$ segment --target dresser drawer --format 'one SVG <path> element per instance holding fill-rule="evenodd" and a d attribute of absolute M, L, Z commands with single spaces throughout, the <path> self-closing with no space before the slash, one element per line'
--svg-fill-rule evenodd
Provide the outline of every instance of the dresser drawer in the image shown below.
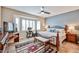
<path fill-rule="evenodd" d="M 68 33 L 67 36 L 67 41 L 75 43 L 77 43 L 77 38 L 76 34 L 74 34 Z"/>

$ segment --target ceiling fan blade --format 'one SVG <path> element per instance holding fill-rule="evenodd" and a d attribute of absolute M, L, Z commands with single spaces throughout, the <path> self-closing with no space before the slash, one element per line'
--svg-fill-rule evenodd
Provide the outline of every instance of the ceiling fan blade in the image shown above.
<path fill-rule="evenodd" d="M 43 11 L 45 12 L 43 13 L 50 14 L 50 12 Z"/>
<path fill-rule="evenodd" d="M 43 5 L 41 8 L 40 14 L 44 14 L 45 12 L 45 14 L 49 14 L 51 13 L 44 10 L 45 9 Z"/>

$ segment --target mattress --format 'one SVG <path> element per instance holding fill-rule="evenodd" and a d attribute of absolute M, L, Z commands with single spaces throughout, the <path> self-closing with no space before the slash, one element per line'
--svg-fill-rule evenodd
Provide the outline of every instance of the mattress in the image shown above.
<path fill-rule="evenodd" d="M 55 32 L 51 32 L 43 31 L 45 32 L 40 31 L 42 32 L 38 32 L 38 35 L 44 38 L 49 39 L 51 36 L 52 38 L 52 42 L 55 46 L 56 45 L 56 41 L 57 33 Z M 65 33 L 59 33 L 59 37 L 60 45 L 62 45 L 62 42 L 66 37 Z"/>
<path fill-rule="evenodd" d="M 45 32 L 40 31 L 42 32 L 38 32 L 38 35 L 42 35 L 41 36 L 50 38 L 51 37 L 56 37 L 57 35 L 58 34 L 54 32 L 50 32 L 44 31 Z M 65 36 L 65 34 L 63 33 L 59 33 L 59 36 Z"/>

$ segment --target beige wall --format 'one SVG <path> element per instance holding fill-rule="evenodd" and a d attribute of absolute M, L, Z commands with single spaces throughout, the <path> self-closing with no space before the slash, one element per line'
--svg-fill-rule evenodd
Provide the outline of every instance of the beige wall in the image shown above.
<path fill-rule="evenodd" d="M 5 8 L 7 7 L 2 7 L 2 20 L 5 21 L 12 22 L 14 18 L 14 16 L 22 16 L 30 18 L 36 19 L 41 21 L 41 29 L 42 31 L 45 21 L 44 23 L 45 18 L 43 17 L 39 17 L 35 15 L 30 14 L 19 11 L 13 9 Z"/>
<path fill-rule="evenodd" d="M 46 23 L 45 22 L 45 18 L 44 17 L 40 17 L 41 25 L 41 30 L 45 30 Z"/>
<path fill-rule="evenodd" d="M 1 5 L 0 7 L 0 27 L 1 25 Z"/>
<path fill-rule="evenodd" d="M 18 15 L 19 16 L 23 16 L 33 18 L 38 18 L 36 19 L 40 18 L 37 16 L 26 13 L 19 11 L 11 9 L 4 7 L 2 7 L 2 19 L 5 21 L 12 21 L 14 16 Z"/>

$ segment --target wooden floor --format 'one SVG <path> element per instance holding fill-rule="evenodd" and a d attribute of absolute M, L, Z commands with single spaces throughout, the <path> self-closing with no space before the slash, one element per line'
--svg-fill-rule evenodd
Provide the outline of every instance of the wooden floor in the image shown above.
<path fill-rule="evenodd" d="M 60 48 L 59 53 L 79 53 L 79 44 L 77 44 L 69 42 L 64 42 L 62 47 Z"/>
<path fill-rule="evenodd" d="M 77 44 L 69 42 L 63 42 L 63 44 L 61 48 L 60 48 L 58 53 L 79 53 L 79 44 Z M 10 45 L 9 43 L 8 53 L 16 53 L 15 47 L 15 43 L 11 43 Z"/>

